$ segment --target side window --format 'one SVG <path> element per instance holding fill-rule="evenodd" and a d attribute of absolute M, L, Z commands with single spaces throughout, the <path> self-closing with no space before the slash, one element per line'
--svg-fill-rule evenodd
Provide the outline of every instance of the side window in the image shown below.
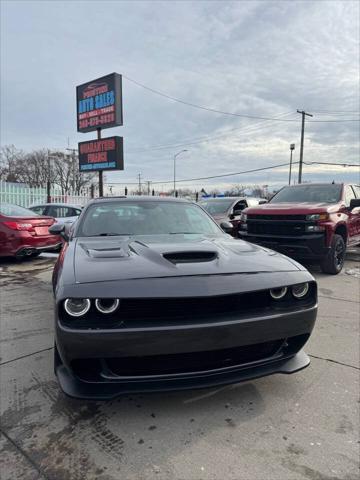
<path fill-rule="evenodd" d="M 353 185 L 352 187 L 354 191 L 357 198 L 359 199 L 360 197 L 360 186 L 356 185 Z"/>
<path fill-rule="evenodd" d="M 37 206 L 33 207 L 30 207 L 30 210 L 36 213 L 36 214 L 43 215 L 45 210 L 45 206 Z"/>
<path fill-rule="evenodd" d="M 68 207 L 58 206 L 51 206 L 49 209 L 49 215 L 56 218 L 62 218 L 74 216 L 73 213 L 73 209 Z"/>
<path fill-rule="evenodd" d="M 234 205 L 233 209 L 234 213 L 236 211 L 241 211 L 247 207 L 248 206 L 246 201 L 245 200 L 241 200 Z"/>
<path fill-rule="evenodd" d="M 350 205 L 350 201 L 355 198 L 355 195 L 353 189 L 352 190 L 351 186 L 347 185 L 345 188 L 345 203 L 346 207 L 349 207 Z"/>

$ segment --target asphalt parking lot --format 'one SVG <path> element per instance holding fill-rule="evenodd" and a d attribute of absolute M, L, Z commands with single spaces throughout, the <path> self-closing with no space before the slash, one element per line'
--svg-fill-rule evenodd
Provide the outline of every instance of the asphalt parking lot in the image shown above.
<path fill-rule="evenodd" d="M 124 396 L 108 402 L 87 402 L 69 399 L 60 392 L 52 371 L 53 345 L 51 270 L 55 259 L 50 256 L 20 263 L 10 262 L 0 263 L 1 307 L 1 358 L 0 362 L 1 388 L 1 479 L 104 480 L 152 479 L 281 480 L 301 479 L 316 480 L 359 479 L 359 313 L 360 253 L 358 249 L 349 252 L 344 271 L 338 276 L 322 275 L 315 267 L 311 269 L 319 283 L 319 315 L 315 329 L 306 349 L 312 360 L 310 367 L 292 376 L 278 375 L 223 388 L 161 394 Z"/>

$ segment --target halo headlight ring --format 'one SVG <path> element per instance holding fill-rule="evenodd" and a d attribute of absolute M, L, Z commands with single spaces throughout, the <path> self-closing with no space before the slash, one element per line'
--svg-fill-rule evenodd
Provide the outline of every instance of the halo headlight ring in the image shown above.
<path fill-rule="evenodd" d="M 95 305 L 98 311 L 104 314 L 110 314 L 116 311 L 116 310 L 119 306 L 120 302 L 120 300 L 116 298 L 112 299 L 96 299 L 95 301 Z M 108 301 L 110 301 L 108 300 L 112 300 L 112 303 L 109 305 L 105 305 L 101 302 Z"/>
<path fill-rule="evenodd" d="M 64 302 L 64 308 L 67 314 L 73 317 L 80 317 L 86 314 L 89 310 L 91 306 L 91 302 L 90 299 L 86 298 L 67 298 Z M 81 305 L 81 302 L 83 302 L 83 305 Z M 78 305 L 75 304 L 78 302 Z"/>
<path fill-rule="evenodd" d="M 292 293 L 295 298 L 298 299 L 304 298 L 307 294 L 309 290 L 309 283 L 306 282 L 304 283 L 292 286 Z"/>
<path fill-rule="evenodd" d="M 282 287 L 278 288 L 272 289 L 270 291 L 270 296 L 275 300 L 280 300 L 284 298 L 288 290 L 288 288 L 286 287 Z"/>

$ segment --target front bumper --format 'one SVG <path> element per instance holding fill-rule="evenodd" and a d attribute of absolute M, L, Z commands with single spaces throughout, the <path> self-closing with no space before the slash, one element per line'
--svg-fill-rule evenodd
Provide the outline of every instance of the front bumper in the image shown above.
<path fill-rule="evenodd" d="M 103 382 L 99 383 L 82 381 L 67 368 L 63 364 L 59 363 L 55 366 L 55 372 L 62 390 L 70 397 L 82 399 L 101 400 L 105 400 L 113 398 L 121 394 L 138 393 L 148 393 L 205 388 L 236 383 L 258 378 L 277 373 L 290 374 L 301 370 L 305 368 L 310 364 L 310 360 L 303 350 L 301 350 L 292 357 L 284 359 L 270 361 L 264 364 L 223 369 L 222 371 L 212 371 L 199 374 L 179 377 L 165 378 L 158 378 L 134 381 Z"/>
<path fill-rule="evenodd" d="M 326 246 L 324 234 L 313 234 L 293 236 L 284 236 L 252 234 L 245 231 L 239 230 L 239 237 L 243 240 L 263 246 L 279 252 L 294 258 L 314 260 L 326 257 L 329 251 L 329 247 Z"/>
<path fill-rule="evenodd" d="M 242 319 L 233 319 L 226 322 L 140 329 L 92 330 L 81 331 L 68 329 L 57 322 L 56 335 L 55 370 L 62 390 L 70 396 L 80 398 L 105 399 L 129 392 L 150 392 L 202 388 L 235 383 L 276 373 L 293 373 L 306 367 L 310 360 L 302 350 L 314 326 L 317 309 L 317 305 L 296 311 Z M 144 365 L 151 364 L 156 357 L 155 365 L 166 365 L 175 359 L 179 367 L 177 371 L 162 370 L 145 372 L 140 370 L 136 375 L 122 372 L 122 364 L 134 360 L 135 364 L 144 358 Z M 240 351 L 252 351 L 252 356 L 247 357 L 236 355 L 232 358 L 230 352 Z M 273 349 L 264 349 L 264 356 L 255 353 L 266 345 L 275 345 Z M 183 367 L 185 360 L 193 355 L 194 363 Z M 111 367 L 114 363 L 120 367 L 116 372 Z M 218 365 L 212 358 L 222 358 Z"/>

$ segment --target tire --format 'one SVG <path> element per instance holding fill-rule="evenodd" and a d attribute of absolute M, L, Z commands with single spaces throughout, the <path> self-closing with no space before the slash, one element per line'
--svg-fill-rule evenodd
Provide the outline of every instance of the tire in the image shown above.
<path fill-rule="evenodd" d="M 320 266 L 323 273 L 335 275 L 341 272 L 344 264 L 346 250 L 346 246 L 344 241 L 341 235 L 335 234 L 333 237 L 331 247 L 329 252 L 325 259 L 321 262 Z"/>

